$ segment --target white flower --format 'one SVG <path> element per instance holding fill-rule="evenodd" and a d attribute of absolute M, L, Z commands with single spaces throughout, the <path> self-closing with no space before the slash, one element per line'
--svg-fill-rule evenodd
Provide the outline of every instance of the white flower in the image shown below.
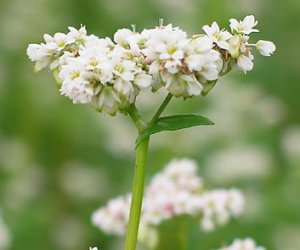
<path fill-rule="evenodd" d="M 193 54 L 186 57 L 185 62 L 186 63 L 189 70 L 192 71 L 200 71 L 204 65 L 206 60 L 206 59 L 205 55 L 197 54 Z"/>
<path fill-rule="evenodd" d="M 89 247 L 89 250 L 98 250 L 98 248 L 96 247 Z"/>
<path fill-rule="evenodd" d="M 36 44 L 30 44 L 27 49 L 27 54 L 30 59 L 31 60 L 36 62 L 35 66 L 35 70 L 38 71 L 50 65 L 50 68 L 53 69 L 58 66 L 58 57 L 64 55 L 59 53 L 64 50 L 67 45 L 74 43 L 78 38 L 82 39 L 86 35 L 86 31 L 84 27 L 79 30 L 74 29 L 76 28 L 69 27 L 70 32 L 68 34 L 60 33 L 55 33 L 53 37 L 47 34 L 44 35 L 45 43 L 41 43 L 40 45 Z"/>
<path fill-rule="evenodd" d="M 206 80 L 211 81 L 218 79 L 220 71 L 222 67 L 221 65 L 223 64 L 222 60 L 220 57 L 220 53 L 214 50 L 212 50 L 206 55 L 205 60 L 206 60 L 204 65 L 202 67 L 198 72 L 201 76 L 205 78 Z"/>
<path fill-rule="evenodd" d="M 229 45 L 227 41 L 232 37 L 232 34 L 225 30 L 221 30 L 216 22 L 213 22 L 211 26 L 206 25 L 202 27 L 202 28 L 208 36 L 208 37 L 211 41 L 215 43 L 221 48 L 227 50 L 229 49 Z"/>
<path fill-rule="evenodd" d="M 87 73 L 90 79 L 93 79 L 98 81 L 102 83 L 100 84 L 105 84 L 113 79 L 113 66 L 110 59 L 109 59 L 107 54 L 105 52 L 105 48 L 102 54 L 97 45 L 89 48 L 80 51 L 80 56 L 84 61 L 84 68 L 88 73 Z"/>
<path fill-rule="evenodd" d="M 219 76 L 220 71 L 222 67 L 218 67 L 220 66 L 220 60 L 222 65 L 222 60 L 218 51 L 212 49 L 213 45 L 212 41 L 208 37 L 204 36 L 197 36 L 192 38 L 187 49 L 188 50 L 188 54 L 185 60 L 185 62 L 190 71 L 196 71 L 199 75 L 205 79 L 210 81 L 212 80 L 216 80 Z"/>
<path fill-rule="evenodd" d="M 237 20 L 233 18 L 228 21 L 230 21 L 230 25 L 232 32 L 235 32 L 241 34 L 245 34 L 247 35 L 253 32 L 259 32 L 259 30 L 255 29 L 253 29 L 257 24 L 258 23 L 253 15 L 249 15 L 245 17 L 243 21 L 237 21 Z"/>
<path fill-rule="evenodd" d="M 146 48 L 144 52 L 147 56 L 153 60 L 157 59 L 164 60 L 171 59 L 175 60 L 179 60 L 183 58 L 184 53 L 184 49 L 188 42 L 187 36 L 186 32 L 185 32 L 180 29 L 176 27 L 175 28 L 170 24 L 166 26 L 154 29 L 150 32 L 150 36 L 146 44 Z"/>
<path fill-rule="evenodd" d="M 107 37 L 105 38 L 98 38 L 98 37 L 94 35 L 90 35 L 85 38 L 84 48 L 87 49 L 93 47 L 97 47 L 99 51 L 97 52 L 101 54 L 105 54 L 107 53 L 112 49 L 116 46 L 115 45 L 111 40 L 111 39 Z"/>
<path fill-rule="evenodd" d="M 80 44 L 84 43 L 86 39 L 87 35 L 87 32 L 85 26 L 83 26 L 78 30 L 73 27 L 68 27 L 69 31 L 69 34 L 68 32 L 67 36 L 69 40 L 68 42 L 78 42 Z"/>
<path fill-rule="evenodd" d="M 74 103 L 91 103 L 92 97 L 96 94 L 96 90 L 93 86 L 87 79 L 87 73 L 85 70 L 85 61 L 81 58 L 68 58 L 67 60 L 68 64 L 62 66 L 60 73 L 58 74 L 58 78 L 62 81 L 62 85 L 60 90 L 61 94 L 66 96 L 70 98 Z"/>
<path fill-rule="evenodd" d="M 212 50 L 213 45 L 211 40 L 208 37 L 204 36 L 196 36 L 191 39 L 188 45 L 187 50 L 187 56 L 185 59 L 186 64 L 190 71 L 200 71 L 204 65 L 205 65 L 207 60 L 207 56 Z"/>
<path fill-rule="evenodd" d="M 152 80 L 152 79 L 151 75 L 149 75 L 145 73 L 141 73 L 136 75 L 133 82 L 135 82 L 133 83 L 139 87 L 139 89 L 145 89 L 151 86 Z"/>
<path fill-rule="evenodd" d="M 141 54 L 142 48 L 143 50 L 145 46 L 145 42 L 148 40 L 143 36 L 143 34 L 138 33 L 134 33 L 128 37 L 127 40 L 129 44 L 130 50 L 131 53 L 135 56 L 140 56 Z"/>
<path fill-rule="evenodd" d="M 165 74 L 161 76 L 164 82 L 165 80 L 166 86 L 166 87 L 171 94 L 175 96 L 182 96 L 186 97 L 195 95 L 195 96 L 200 94 L 203 88 L 203 87 L 200 82 L 196 79 L 194 75 L 190 75 L 178 74 L 174 75 L 170 74 Z"/>
<path fill-rule="evenodd" d="M 81 104 L 90 103 L 95 93 L 94 92 L 93 86 L 86 80 L 82 78 L 77 78 L 73 80 L 68 80 L 64 81 L 62 85 L 60 90 L 61 94 L 68 97 L 72 100 L 74 104 L 83 103 Z"/>
<path fill-rule="evenodd" d="M 180 77 L 182 76 L 181 74 L 173 75 L 168 73 L 161 75 L 163 82 L 164 80 L 167 89 L 172 95 L 176 97 L 185 96 L 187 97 L 188 96 L 187 89 L 187 82 L 183 79 Z M 199 93 L 201 92 L 201 88 L 199 85 Z"/>
<path fill-rule="evenodd" d="M 135 74 L 134 69 L 135 71 L 135 66 L 136 66 L 134 62 L 128 60 L 125 60 L 121 61 L 117 61 L 113 62 L 113 72 L 115 76 L 114 84 L 114 88 L 121 94 L 126 96 L 129 97 L 133 94 L 134 90 L 132 83 L 133 79 L 134 81 Z"/>
<path fill-rule="evenodd" d="M 142 34 L 135 32 L 132 31 L 128 29 L 119 29 L 114 35 L 114 41 L 119 45 L 128 50 L 130 51 L 128 52 L 135 56 L 140 56 L 142 46 L 143 47 L 144 46 L 145 38 Z"/>
<path fill-rule="evenodd" d="M 125 81 L 133 81 L 134 79 L 134 75 L 135 63 L 131 61 L 127 60 L 115 60 L 117 61 L 113 62 L 113 73 L 120 78 Z"/>
<path fill-rule="evenodd" d="M 235 240 L 232 245 L 219 249 L 220 250 L 265 250 L 265 248 L 260 246 L 257 246 L 254 240 L 250 238 L 247 238 L 243 240 L 237 239 Z"/>
<path fill-rule="evenodd" d="M 120 98 L 118 95 L 117 91 L 111 87 L 103 87 L 98 95 L 93 97 L 91 103 L 92 101 L 92 106 L 94 106 L 98 111 L 102 112 L 102 111 L 107 113 L 111 115 L 115 115 L 118 110 L 119 106 L 121 102 Z"/>
<path fill-rule="evenodd" d="M 163 86 L 163 85 L 160 72 L 160 67 L 159 62 L 155 61 L 149 66 L 149 74 L 151 75 L 152 79 L 152 90 L 155 91 L 156 91 Z"/>
<path fill-rule="evenodd" d="M 52 51 L 47 48 L 44 44 L 40 45 L 36 44 L 30 44 L 27 49 L 27 54 L 30 60 L 34 62 L 36 62 L 35 67 L 35 71 L 39 71 L 42 69 L 47 67 L 52 61 Z"/>
<path fill-rule="evenodd" d="M 197 35 L 190 39 L 189 43 L 187 48 L 188 54 L 205 54 L 212 50 L 213 46 L 213 42 L 206 36 Z"/>
<path fill-rule="evenodd" d="M 115 42 L 123 47 L 128 48 L 129 46 L 128 37 L 132 36 L 135 33 L 131 30 L 127 29 L 119 29 L 114 35 L 114 40 Z"/>
<path fill-rule="evenodd" d="M 66 65 L 63 65 L 62 68 L 59 73 L 58 77 L 59 77 L 61 81 L 69 80 L 73 80 L 77 78 L 83 78 L 85 77 L 87 73 L 85 69 L 85 67 L 86 63 L 84 59 L 80 58 L 67 58 L 66 61 Z"/>
<path fill-rule="evenodd" d="M 275 52 L 276 48 L 275 44 L 272 42 L 270 41 L 260 40 L 256 43 L 256 47 L 260 54 L 264 56 L 269 56 Z"/>
<path fill-rule="evenodd" d="M 237 64 L 238 68 L 244 72 L 245 73 L 252 70 L 254 65 L 252 61 L 254 58 L 250 52 L 248 55 L 241 54 L 237 59 Z"/>
<path fill-rule="evenodd" d="M 59 51 L 61 50 L 67 45 L 75 42 L 75 39 L 72 37 L 70 37 L 66 34 L 62 33 L 58 32 L 60 33 L 55 33 L 53 37 L 47 34 L 44 35 L 44 39 L 46 43 L 46 45 L 51 47 L 55 47 L 55 49 Z"/>

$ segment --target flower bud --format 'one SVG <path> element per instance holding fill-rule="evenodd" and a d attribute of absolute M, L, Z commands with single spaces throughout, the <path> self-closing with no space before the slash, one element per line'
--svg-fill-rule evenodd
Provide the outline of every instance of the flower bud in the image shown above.
<path fill-rule="evenodd" d="M 256 43 L 256 47 L 260 54 L 264 56 L 269 56 L 275 52 L 276 48 L 275 44 L 272 42 L 270 41 L 260 40 Z"/>
<path fill-rule="evenodd" d="M 229 41 L 229 50 L 228 50 L 230 54 L 233 57 L 231 58 L 235 58 L 235 59 L 239 57 L 240 53 L 240 47 L 242 42 L 242 38 L 238 35 L 234 35 Z"/>

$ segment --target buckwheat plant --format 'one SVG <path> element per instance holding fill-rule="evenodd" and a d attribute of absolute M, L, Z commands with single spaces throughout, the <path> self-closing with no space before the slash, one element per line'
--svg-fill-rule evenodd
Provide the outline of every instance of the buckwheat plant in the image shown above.
<path fill-rule="evenodd" d="M 71 99 L 74 104 L 88 104 L 100 112 L 106 113 L 112 116 L 121 113 L 130 117 L 137 128 L 138 134 L 136 142 L 136 158 L 134 178 L 131 199 L 121 198 L 115 202 L 127 202 L 130 207 L 130 213 L 126 233 L 125 250 L 135 250 L 141 213 L 147 157 L 149 141 L 151 135 L 162 131 L 182 129 L 198 125 L 212 125 L 211 120 L 196 114 L 184 114 L 162 117 L 161 115 L 173 97 L 185 99 L 207 94 L 215 85 L 219 78 L 236 69 L 245 73 L 253 69 L 253 61 L 252 48 L 256 48 L 261 55 L 270 56 L 275 50 L 275 46 L 272 42 L 261 40 L 255 43 L 249 43 L 249 34 L 259 31 L 254 27 L 258 24 L 253 15 L 245 17 L 241 22 L 230 18 L 230 31 L 220 28 L 216 22 L 202 27 L 204 32 L 189 37 L 186 32 L 170 24 L 166 25 L 160 20 L 159 26 L 138 32 L 134 29 L 120 29 L 114 34 L 113 41 L 109 38 L 100 38 L 94 35 L 88 35 L 84 26 L 79 29 L 69 27 L 69 33 L 57 33 L 52 36 L 45 34 L 44 38 L 45 42 L 40 44 L 30 44 L 27 49 L 28 56 L 35 64 L 35 71 L 49 67 L 58 83 L 60 93 Z M 139 94 L 146 89 L 150 89 L 154 92 L 164 88 L 168 93 L 165 99 L 149 121 L 145 121 L 140 115 L 136 103 Z M 193 206 L 184 209 L 177 205 L 173 208 L 178 214 L 194 209 Z M 158 184 L 168 189 L 168 183 L 160 182 L 160 177 L 156 177 Z M 165 214 L 155 219 L 157 223 L 170 215 Z M 228 194 L 216 194 L 217 199 Z M 186 196 L 181 199 L 190 198 L 190 193 Z M 123 232 L 126 228 L 115 229 Z M 207 221 L 208 228 L 213 226 Z M 150 216 L 151 223 L 155 223 Z"/>

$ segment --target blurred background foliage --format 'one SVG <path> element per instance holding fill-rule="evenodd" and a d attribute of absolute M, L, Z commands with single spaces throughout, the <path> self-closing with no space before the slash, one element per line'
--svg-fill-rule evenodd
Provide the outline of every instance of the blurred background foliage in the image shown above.
<path fill-rule="evenodd" d="M 69 100 L 59 95 L 49 71 L 33 74 L 33 65 L 26 57 L 26 48 L 29 43 L 41 43 L 43 33 L 67 32 L 67 26 L 78 27 L 82 24 L 87 26 L 88 32 L 101 36 L 112 36 L 116 29 L 136 24 L 138 30 L 155 26 L 160 18 L 183 28 L 191 34 L 201 32 L 201 26 L 215 20 L 222 26 L 228 27 L 228 19 L 232 17 L 242 18 L 247 14 L 254 14 L 259 21 L 260 34 L 254 34 L 254 39 L 273 40 L 277 46 L 276 54 L 271 58 L 256 57 L 254 70 L 246 75 L 234 74 L 222 80 L 208 97 L 185 101 L 173 100 L 166 113 L 196 112 L 206 115 L 216 122 L 216 126 L 207 128 L 194 128 L 184 131 L 153 136 L 149 159 L 148 178 L 160 169 L 173 158 L 189 157 L 195 159 L 200 165 L 199 172 L 209 187 L 240 187 L 247 197 L 246 213 L 242 218 L 207 234 L 200 231 L 198 225 L 192 226 L 188 233 L 189 249 L 209 250 L 231 242 L 234 238 L 251 236 L 271 250 L 296 250 L 300 248 L 300 172 L 299 168 L 300 160 L 300 87 L 299 83 L 300 55 L 299 45 L 300 33 L 300 0 L 251 0 L 228 1 L 208 0 L 155 0 L 149 1 L 123 0 L 0 0 L 0 213 L 0 249 L 23 250 L 81 250 L 97 244 L 102 249 L 121 249 L 123 239 L 105 235 L 90 225 L 90 215 L 96 209 L 105 204 L 107 200 L 130 190 L 133 171 L 135 131 L 127 118 L 120 115 L 114 118 L 98 114 L 89 107 L 71 104 Z M 163 97 L 158 93 L 154 98 L 147 95 L 139 100 L 145 115 L 150 115 Z M 170 244 L 163 244 L 165 250 L 178 248 L 172 241 L 172 224 L 161 227 L 164 242 L 170 238 Z"/>

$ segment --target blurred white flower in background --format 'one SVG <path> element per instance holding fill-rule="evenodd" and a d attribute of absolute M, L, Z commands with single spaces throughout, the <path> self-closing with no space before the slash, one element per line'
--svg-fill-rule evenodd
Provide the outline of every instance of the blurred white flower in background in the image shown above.
<path fill-rule="evenodd" d="M 218 249 L 219 250 L 265 250 L 265 248 L 260 246 L 257 246 L 254 240 L 250 238 L 247 238 L 243 240 L 239 239 L 233 240 L 235 241 L 231 244 L 233 245 L 228 246 Z"/>
<path fill-rule="evenodd" d="M 9 249 L 10 244 L 11 242 L 11 238 L 10 233 L 8 229 L 4 223 L 1 217 L 1 213 L 0 215 L 0 250 L 5 250 Z"/>
<path fill-rule="evenodd" d="M 282 119 L 284 115 L 285 107 L 281 100 L 267 94 L 259 87 L 255 84 L 243 85 L 236 85 L 235 83 L 224 81 L 215 89 L 210 97 L 208 108 L 205 111 L 210 114 L 210 118 L 215 121 L 216 124 L 213 129 L 208 129 L 204 127 L 210 135 L 213 138 L 226 136 L 228 138 L 246 136 L 249 134 L 249 130 L 260 129 L 265 129 L 260 125 L 277 125 Z M 212 135 L 217 132 L 217 135 Z"/>
<path fill-rule="evenodd" d="M 207 158 L 210 152 L 219 152 L 218 144 L 232 149 L 236 144 L 241 143 L 247 146 L 248 138 L 258 133 L 267 133 L 281 124 L 285 117 L 287 109 L 283 102 L 277 98 L 264 93 L 262 89 L 254 84 L 248 85 L 239 85 L 233 82 L 230 83 L 225 80 L 221 80 L 217 89 L 216 87 L 212 92 L 209 99 L 203 99 L 203 106 L 199 105 L 199 111 L 216 123 L 213 127 L 192 128 L 184 131 L 177 131 L 175 137 L 173 133 L 164 133 L 157 136 L 153 135 L 152 142 L 153 147 L 162 148 L 167 148 L 181 154 L 198 154 L 210 147 L 214 149 L 201 157 Z M 174 100 L 173 105 L 175 110 L 181 108 L 181 103 Z M 173 147 L 178 143 L 186 146 L 184 147 Z M 255 143 L 250 145 L 250 147 L 256 147 Z M 256 146 L 260 149 L 262 147 Z"/>
<path fill-rule="evenodd" d="M 277 227 L 273 235 L 273 239 L 275 243 L 277 249 L 291 250 L 295 250 L 299 248 L 300 244 L 300 236 L 299 238 L 300 233 L 300 229 L 298 225 L 282 224 L 281 225 Z"/>
<path fill-rule="evenodd" d="M 15 139 L 6 139 L 4 138 L 0 140 L 0 169 L 7 174 L 7 178 L 3 180 L 2 189 L 2 201 L 5 206 L 11 209 L 18 210 L 27 205 L 34 199 L 38 197 L 42 194 L 47 178 L 44 169 L 33 161 L 28 145 L 22 141 Z"/>
<path fill-rule="evenodd" d="M 231 217 L 238 217 L 244 210 L 244 205 L 245 201 L 240 191 L 232 188 L 228 190 L 222 189 L 218 189 L 204 192 L 201 198 L 203 201 L 203 205 L 201 209 L 202 211 L 203 217 L 200 224 L 205 231 L 213 231 L 218 224 L 222 225 L 227 223 Z"/>
<path fill-rule="evenodd" d="M 243 193 L 247 202 L 247 206 L 245 206 L 245 210 L 243 214 L 243 220 L 246 222 L 251 223 L 258 218 L 265 216 L 264 215 L 264 205 L 265 199 L 264 194 L 256 189 L 253 189 L 248 187 L 243 190 Z"/>
<path fill-rule="evenodd" d="M 112 152 L 120 155 L 121 154 L 126 154 L 130 155 L 133 153 L 133 149 L 135 141 L 136 132 L 134 128 L 130 125 L 132 125 L 128 120 L 123 117 L 116 117 L 117 121 L 116 122 L 112 122 L 110 118 L 111 117 L 104 117 L 104 115 L 100 122 L 98 118 L 97 121 L 98 122 L 100 126 L 102 126 L 104 131 L 107 131 L 106 136 L 107 136 L 106 143 L 107 148 Z"/>
<path fill-rule="evenodd" d="M 204 188 L 201 178 L 197 176 L 197 164 L 193 161 L 187 159 L 175 160 L 169 163 L 164 170 L 154 176 L 145 190 L 140 227 L 139 240 L 148 245 L 154 246 L 158 241 L 158 237 L 154 227 L 165 221 L 181 215 L 189 215 L 197 218 L 200 216 L 200 224 L 203 229 L 207 231 L 211 231 L 218 225 L 225 224 L 232 217 L 240 216 L 244 209 L 244 198 L 240 191 L 236 189 L 218 189 L 207 191 Z M 126 230 L 130 204 L 130 195 L 126 195 L 110 200 L 106 206 L 94 212 L 92 216 L 92 223 L 103 231 L 109 234 L 124 235 Z"/>
<path fill-rule="evenodd" d="M 27 164 L 30 163 L 30 151 L 26 144 L 21 140 L 16 138 L 10 138 L 0 137 L 0 166 L 1 170 L 12 174 L 18 173 L 20 170 L 24 170 L 25 169 Z M 12 157 L 16 155 L 19 157 Z"/>
<path fill-rule="evenodd" d="M 69 162 L 64 165 L 61 170 L 60 181 L 60 185 L 64 192 L 69 196 L 73 198 L 87 201 L 99 199 L 104 196 L 109 195 L 109 185 L 103 168 L 93 167 L 83 164 L 76 162 Z"/>
<path fill-rule="evenodd" d="M 272 169 L 272 156 L 270 152 L 266 149 L 261 147 L 257 147 L 249 145 L 240 145 L 238 144 L 231 147 L 225 148 L 217 152 L 210 155 L 206 161 L 207 169 L 206 175 L 213 181 L 219 184 L 232 183 L 241 180 L 258 179 L 266 177 L 269 175 Z"/>
<path fill-rule="evenodd" d="M 54 245 L 57 246 L 57 249 L 66 249 L 70 250 L 75 249 L 81 246 L 83 248 L 88 236 L 88 232 L 84 221 L 80 221 L 80 218 L 69 214 L 64 214 L 56 223 L 51 229 L 51 239 Z"/>
<path fill-rule="evenodd" d="M 41 166 L 37 166 L 31 165 L 33 166 L 27 166 L 27 168 L 15 175 L 8 177 L 3 187 L 3 203 L 8 207 L 15 210 L 19 210 L 23 207 L 30 204 L 34 200 L 42 195 L 45 187 L 46 180 L 46 174 Z M 11 198 L 14 197 L 14 199 Z"/>
<path fill-rule="evenodd" d="M 106 206 L 100 209 L 93 213 L 92 217 L 92 221 L 94 225 L 101 228 L 105 232 L 109 234 L 125 235 L 127 222 L 129 215 L 130 203 L 131 199 L 131 195 L 127 195 L 125 196 L 121 196 L 110 200 Z"/>
<path fill-rule="evenodd" d="M 257 125 L 262 124 L 266 128 L 273 126 L 279 125 L 283 120 L 285 118 L 286 112 L 286 107 L 284 103 L 278 98 L 275 97 L 262 94 L 262 95 L 255 103 L 255 105 L 253 105 L 253 109 L 251 113 L 253 113 L 253 119 L 259 124 Z"/>
<path fill-rule="evenodd" d="M 284 153 L 288 161 L 292 164 L 298 167 L 300 162 L 300 127 L 299 125 L 295 125 L 289 127 L 284 130 L 282 137 L 282 141 L 281 146 Z"/>
<path fill-rule="evenodd" d="M 98 250 L 98 248 L 96 247 L 90 247 L 89 250 Z"/>

